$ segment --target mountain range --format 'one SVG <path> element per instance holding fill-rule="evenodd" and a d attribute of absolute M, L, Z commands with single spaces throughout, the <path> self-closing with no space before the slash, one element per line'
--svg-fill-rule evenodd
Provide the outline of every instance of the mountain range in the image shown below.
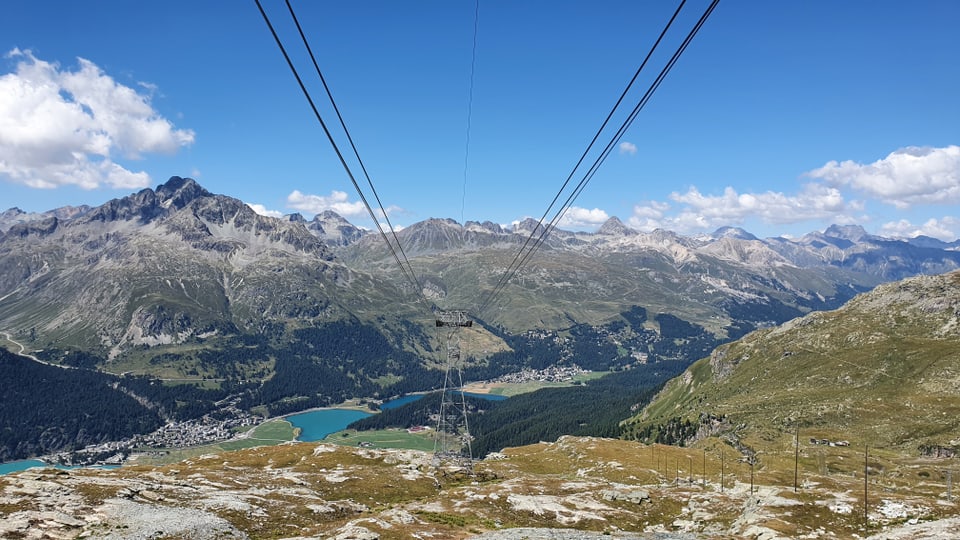
<path fill-rule="evenodd" d="M 128 357 L 139 350 L 287 330 L 345 319 L 370 323 L 399 344 L 411 323 L 425 330 L 433 324 L 431 308 L 476 310 L 482 298 L 492 290 L 538 222 L 528 219 L 509 229 L 493 223 L 429 219 L 409 226 L 395 233 L 431 307 L 419 302 L 380 235 L 365 232 L 329 210 L 308 221 L 298 214 L 277 218 L 261 216 L 236 198 L 210 193 L 191 179 L 173 177 L 165 183 L 95 207 L 67 207 L 40 214 L 27 214 L 13 208 L 0 215 L 0 328 L 34 349 L 80 348 L 112 359 Z M 619 314 L 638 305 L 651 314 L 668 313 L 702 328 L 724 341 L 754 328 L 773 325 L 814 310 L 831 309 L 877 284 L 919 274 L 936 274 L 960 268 L 958 245 L 927 238 L 896 240 L 869 235 L 859 226 L 835 226 L 794 239 L 778 238 L 759 239 L 739 228 L 723 228 L 710 235 L 687 237 L 663 230 L 641 233 L 612 218 L 595 233 L 552 230 L 538 251 L 484 312 L 471 315 L 513 334 L 535 329 L 563 331 L 578 324 L 601 325 L 619 319 Z M 509 347 L 489 333 L 483 339 L 491 352 Z M 659 332 L 654 317 L 646 325 Z"/>

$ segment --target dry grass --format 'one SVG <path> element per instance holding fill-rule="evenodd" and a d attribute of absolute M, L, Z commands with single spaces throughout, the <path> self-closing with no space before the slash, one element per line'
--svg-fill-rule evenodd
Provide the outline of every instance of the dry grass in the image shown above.
<path fill-rule="evenodd" d="M 912 518 L 935 519 L 960 515 L 958 506 L 941 501 L 946 480 L 936 473 L 943 462 L 902 458 L 893 452 L 879 452 L 870 458 L 870 528 L 862 529 L 862 453 L 853 448 L 804 448 L 799 464 L 800 492 L 793 493 L 793 455 L 787 443 L 779 440 L 779 451 L 760 455 L 754 471 L 755 494 L 749 492 L 749 467 L 735 450 L 713 438 L 692 449 L 608 439 L 564 437 L 560 441 L 510 449 L 501 457 L 475 463 L 475 476 L 435 478 L 429 455 L 415 451 L 375 450 L 305 443 L 256 448 L 199 457 L 156 468 L 141 466 L 108 471 L 78 471 L 49 477 L 88 508 L 97 509 L 125 486 L 154 493 L 129 497 L 132 501 L 157 507 L 198 509 L 223 519 L 252 538 L 333 537 L 351 527 L 362 527 L 388 540 L 429 534 L 436 538 L 464 538 L 489 530 L 517 527 L 559 527 L 596 531 L 683 530 L 707 537 L 739 537 L 749 525 L 789 536 L 806 535 L 846 539 Z M 29 496 L 15 502 L 11 497 L 17 474 L 0 480 L 0 512 L 40 510 Z M 910 509 L 907 517 L 885 517 L 879 513 L 883 500 L 901 503 Z M 838 500 L 850 506 L 846 513 L 831 508 Z M 724 486 L 720 488 L 722 450 Z M 628 498 L 644 492 L 647 497 Z"/>

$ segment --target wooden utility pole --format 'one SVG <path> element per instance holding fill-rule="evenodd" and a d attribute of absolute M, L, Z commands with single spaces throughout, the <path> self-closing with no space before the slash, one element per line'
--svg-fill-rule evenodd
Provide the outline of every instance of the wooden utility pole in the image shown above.
<path fill-rule="evenodd" d="M 794 491 L 796 494 L 798 491 L 798 473 L 799 451 L 799 422 L 796 427 L 795 436 L 795 458 Z"/>
<path fill-rule="evenodd" d="M 724 490 L 724 486 L 725 462 L 724 452 L 722 448 L 721 451 L 721 483 L 720 481 L 721 494 Z"/>
<path fill-rule="evenodd" d="M 952 500 L 952 470 L 948 469 L 946 472 L 947 486 L 947 500 L 950 501 Z"/>
<path fill-rule="evenodd" d="M 866 445 L 865 448 L 864 475 L 864 527 L 866 528 L 868 524 L 868 445 Z"/>
<path fill-rule="evenodd" d="M 706 467 L 707 453 L 705 447 L 703 450 L 703 463 L 702 482 L 702 486 L 705 487 Z"/>

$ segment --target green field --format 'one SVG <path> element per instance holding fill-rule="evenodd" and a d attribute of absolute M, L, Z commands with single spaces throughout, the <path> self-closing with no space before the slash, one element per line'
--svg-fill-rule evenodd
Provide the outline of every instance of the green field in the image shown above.
<path fill-rule="evenodd" d="M 372 444 L 374 448 L 409 449 L 432 452 L 434 448 L 434 442 L 431 436 L 433 432 L 429 431 L 421 434 L 411 434 L 404 430 L 394 429 L 387 430 L 365 431 L 346 430 L 337 432 L 327 436 L 323 441 L 335 444 L 349 446 L 359 446 L 361 442 L 367 442 Z"/>
<path fill-rule="evenodd" d="M 149 454 L 155 450 L 147 450 L 145 454 L 139 456 L 129 464 L 155 466 L 175 463 L 209 454 L 214 454 L 262 446 L 274 445 L 294 441 L 299 431 L 283 418 L 267 421 L 253 428 L 246 437 L 218 443 L 184 448 L 156 449 L 157 455 Z M 435 449 L 431 430 L 421 434 L 411 434 L 404 430 L 391 429 L 385 430 L 359 432 L 354 430 L 338 431 L 327 436 L 322 442 L 347 446 L 358 446 L 362 443 L 371 443 L 373 448 L 410 449 L 431 452 Z"/>
<path fill-rule="evenodd" d="M 569 382 L 549 382 L 533 381 L 525 383 L 490 383 L 489 393 L 493 395 L 500 395 L 510 397 L 521 394 L 528 393 L 545 388 L 551 388 L 568 387 L 605 376 L 610 372 L 591 372 L 579 375 Z M 479 384 L 472 384 L 467 387 L 466 392 L 475 391 Z"/>

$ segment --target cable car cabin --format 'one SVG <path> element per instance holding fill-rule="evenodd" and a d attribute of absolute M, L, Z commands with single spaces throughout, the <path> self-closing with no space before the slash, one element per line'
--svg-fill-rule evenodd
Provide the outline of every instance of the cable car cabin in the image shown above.
<path fill-rule="evenodd" d="M 436 327 L 442 327 L 446 326 L 455 327 L 472 327 L 472 320 L 469 319 L 466 311 L 460 310 L 452 310 L 448 311 L 438 311 L 436 314 Z"/>

